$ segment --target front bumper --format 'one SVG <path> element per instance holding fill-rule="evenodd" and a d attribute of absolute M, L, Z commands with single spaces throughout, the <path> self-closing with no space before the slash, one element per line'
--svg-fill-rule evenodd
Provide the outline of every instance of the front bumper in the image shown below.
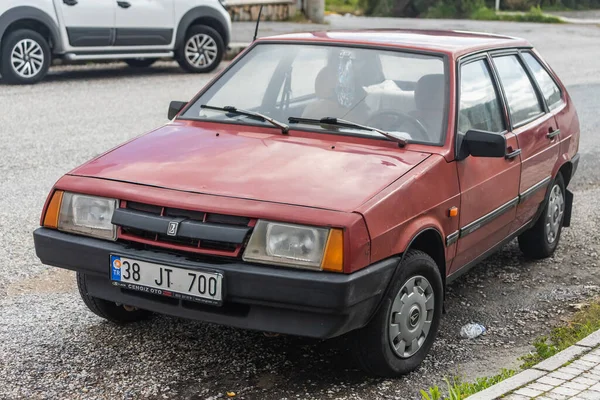
<path fill-rule="evenodd" d="M 319 338 L 331 338 L 364 326 L 376 309 L 399 260 L 395 257 L 384 260 L 352 274 L 341 274 L 280 268 L 249 264 L 236 260 L 223 260 L 207 262 L 190 260 L 184 256 L 164 252 L 137 249 L 126 244 L 73 235 L 46 228 L 39 228 L 34 233 L 36 254 L 44 264 L 86 273 L 89 294 L 96 297 L 164 314 L 242 328 Z M 109 261 L 111 253 L 133 258 L 139 258 L 161 264 L 177 266 L 192 269 L 218 269 L 224 273 L 224 306 L 217 307 L 122 289 L 112 285 L 109 276 Z"/>

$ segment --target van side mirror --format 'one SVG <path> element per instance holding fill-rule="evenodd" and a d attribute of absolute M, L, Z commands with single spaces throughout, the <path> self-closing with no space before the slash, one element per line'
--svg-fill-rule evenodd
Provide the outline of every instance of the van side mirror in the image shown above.
<path fill-rule="evenodd" d="M 468 130 L 461 144 L 461 153 L 465 155 L 471 155 L 475 157 L 505 157 L 506 151 L 506 139 L 502 134 L 478 130 Z"/>
<path fill-rule="evenodd" d="M 168 110 L 168 119 L 171 120 L 187 105 L 187 102 L 177 101 L 171 101 Z"/>

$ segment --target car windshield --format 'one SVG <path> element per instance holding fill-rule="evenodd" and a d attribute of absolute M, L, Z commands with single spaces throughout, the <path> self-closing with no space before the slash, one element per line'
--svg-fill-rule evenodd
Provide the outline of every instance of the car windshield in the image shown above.
<path fill-rule="evenodd" d="M 349 47 L 299 44 L 265 44 L 257 45 L 215 82 L 188 108 L 181 118 L 252 124 L 267 124 L 269 122 L 238 113 L 230 113 L 200 106 L 223 107 L 234 107 L 262 114 L 282 123 L 290 123 L 290 129 L 313 130 L 387 139 L 377 132 L 324 124 L 305 124 L 302 119 L 336 118 L 386 131 L 412 142 L 439 144 L 443 142 L 447 101 L 447 80 L 445 62 L 442 56 L 409 52 Z"/>

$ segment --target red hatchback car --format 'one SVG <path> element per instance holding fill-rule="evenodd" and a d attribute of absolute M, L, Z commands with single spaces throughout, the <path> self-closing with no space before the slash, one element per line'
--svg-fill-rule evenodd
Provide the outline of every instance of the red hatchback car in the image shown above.
<path fill-rule="evenodd" d="M 548 257 L 556 250 L 562 227 L 569 225 L 573 195 L 566 189 L 578 166 L 579 120 L 565 87 L 527 41 L 508 37 L 453 31 L 374 30 L 291 34 L 257 40 L 189 103 L 173 102 L 169 110 L 170 123 L 99 156 L 62 177 L 50 193 L 34 236 L 37 255 L 44 264 L 75 270 L 82 299 L 92 312 L 117 324 L 142 319 L 154 312 L 243 328 L 320 338 L 333 338 L 347 333 L 353 354 L 368 373 L 394 377 L 417 368 L 430 349 L 439 327 L 446 284 L 516 236 L 523 253 L 532 258 Z"/>

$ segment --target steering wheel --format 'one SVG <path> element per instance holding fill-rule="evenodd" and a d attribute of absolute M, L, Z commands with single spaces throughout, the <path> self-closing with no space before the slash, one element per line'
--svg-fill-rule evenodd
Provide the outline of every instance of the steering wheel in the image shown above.
<path fill-rule="evenodd" d="M 394 127 L 403 126 L 405 123 L 409 123 L 416 127 L 421 135 L 429 141 L 431 138 L 427 129 L 420 120 L 413 116 L 400 111 L 381 111 L 369 118 L 367 125 L 381 127 L 381 120 L 386 120 L 391 122 L 386 123 L 385 126 L 393 127 L 386 130 L 396 130 Z"/>

